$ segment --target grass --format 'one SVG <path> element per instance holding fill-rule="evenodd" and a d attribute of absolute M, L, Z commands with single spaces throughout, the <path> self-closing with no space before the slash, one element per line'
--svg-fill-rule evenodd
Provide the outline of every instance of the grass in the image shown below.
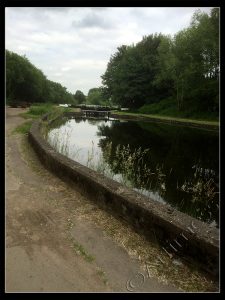
<path fill-rule="evenodd" d="M 167 98 L 159 102 L 150 104 L 146 104 L 139 108 L 139 109 L 127 112 L 116 112 L 117 114 L 122 115 L 131 115 L 143 117 L 148 117 L 153 119 L 155 118 L 163 120 L 173 120 L 178 122 L 193 123 L 197 124 L 208 125 L 219 126 L 219 118 L 218 113 L 214 112 L 208 112 L 198 111 L 195 107 L 195 109 L 191 106 L 183 111 L 178 111 L 177 106 L 175 99 L 171 98 Z"/>
<path fill-rule="evenodd" d="M 86 252 L 86 251 L 82 245 L 76 242 L 73 242 L 73 248 L 77 254 L 82 256 L 87 262 L 93 262 L 95 258 Z"/>
<path fill-rule="evenodd" d="M 187 108 L 184 110 L 180 111 L 177 109 L 177 105 L 176 101 L 172 98 L 167 98 L 159 102 L 150 104 L 146 104 L 139 108 L 137 111 L 139 113 L 169 117 L 176 118 L 181 118 L 194 120 L 207 121 L 215 121 L 215 122 L 219 120 L 218 113 L 214 112 L 212 112 L 200 111 L 192 106 L 194 104 L 190 104 L 189 108 Z"/>
<path fill-rule="evenodd" d="M 50 119 L 54 119 L 56 118 L 65 112 L 75 112 L 79 109 L 60 107 L 51 103 L 46 103 L 42 104 L 35 104 L 31 106 L 30 107 L 28 111 L 24 113 L 22 113 L 19 115 L 26 119 L 37 119 L 44 115 L 45 114 L 49 113 L 48 122 L 45 123 L 43 120 L 42 125 L 42 130 L 44 135 L 46 130 L 48 130 L 47 126 Z M 18 127 L 15 131 L 20 133 L 25 134 L 29 131 L 30 127 L 31 127 L 32 121 L 29 121 L 19 126 Z"/>
<path fill-rule="evenodd" d="M 54 117 L 59 115 L 65 111 L 65 108 L 60 107 L 56 107 L 56 106 L 52 104 L 47 103 L 45 104 L 32 105 L 27 112 L 23 113 L 22 113 L 19 115 L 26 119 L 28 119 L 30 120 L 20 125 L 13 130 L 13 133 L 27 134 L 32 124 L 32 120 L 29 119 L 36 119 L 43 115 L 47 113 L 51 113 L 51 117 Z"/>
<path fill-rule="evenodd" d="M 27 134 L 29 131 L 32 124 L 32 121 L 28 121 L 18 126 L 14 129 L 12 133 L 15 134 L 17 133 L 22 134 Z"/>
<path fill-rule="evenodd" d="M 172 117 L 159 115 L 149 114 L 138 113 L 130 112 L 119 112 L 115 111 L 115 114 L 121 115 L 136 116 L 145 117 L 153 119 L 155 118 L 156 119 L 169 120 L 180 122 L 200 124 L 204 125 L 208 125 L 219 126 L 219 122 L 217 121 L 212 121 L 200 120 L 185 118 Z"/>
<path fill-rule="evenodd" d="M 47 113 L 59 113 L 59 114 L 67 111 L 68 112 L 74 112 L 79 111 L 78 109 L 74 108 L 72 108 L 60 107 L 54 104 L 50 103 L 46 103 L 42 104 L 35 104 L 31 106 L 27 112 L 19 114 L 24 118 L 27 119 L 34 119 L 38 118 L 43 115 Z"/>
<path fill-rule="evenodd" d="M 106 277 L 106 275 L 104 271 L 100 269 L 99 270 L 98 268 L 97 273 L 102 279 L 105 285 L 107 285 L 108 281 Z"/>
<path fill-rule="evenodd" d="M 19 114 L 23 117 L 27 119 L 28 118 L 33 118 L 31 119 L 39 118 L 40 116 L 45 114 L 54 110 L 55 106 L 52 104 L 47 103 L 43 104 L 35 105 L 30 106 L 29 110 L 27 112 Z"/>

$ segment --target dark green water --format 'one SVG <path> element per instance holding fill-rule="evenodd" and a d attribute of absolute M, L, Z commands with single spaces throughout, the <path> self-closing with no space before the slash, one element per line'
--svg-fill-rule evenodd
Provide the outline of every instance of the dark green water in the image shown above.
<path fill-rule="evenodd" d="M 219 218 L 219 132 L 150 122 L 142 122 L 111 120 L 81 119 L 72 119 L 64 118 L 52 124 L 47 137 L 50 144 L 61 153 L 122 183 L 150 197 L 156 201 L 167 203 L 177 209 L 203 221 L 210 223 L 214 226 L 218 226 Z"/>

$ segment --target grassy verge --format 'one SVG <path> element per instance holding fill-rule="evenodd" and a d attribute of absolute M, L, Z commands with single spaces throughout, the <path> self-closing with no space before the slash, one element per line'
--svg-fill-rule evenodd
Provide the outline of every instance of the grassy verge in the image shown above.
<path fill-rule="evenodd" d="M 15 134 L 17 133 L 22 134 L 27 134 L 29 131 L 32 124 L 32 121 L 28 121 L 18 126 L 14 129 L 12 133 Z"/>
<path fill-rule="evenodd" d="M 58 108 L 52 104 L 51 104 L 45 103 L 47 104 L 32 105 L 27 112 L 19 114 L 26 119 L 34 119 L 38 118 L 42 115 L 46 114 L 46 113 L 54 111 L 54 110 Z"/>
<path fill-rule="evenodd" d="M 156 103 L 146 104 L 141 107 L 135 111 L 133 111 L 141 114 L 154 115 L 174 118 L 178 118 L 195 120 L 204 121 L 213 121 L 217 122 L 219 121 L 219 117 L 218 112 L 214 111 L 215 112 L 209 111 L 202 111 L 196 108 L 194 101 L 187 106 L 187 103 L 186 105 L 186 109 L 184 106 L 182 111 L 178 110 L 176 101 L 173 97 L 169 97 L 165 99 L 164 99 L 159 102 Z"/>
<path fill-rule="evenodd" d="M 44 104 L 40 104 L 32 105 L 27 112 L 19 114 L 24 118 L 27 119 L 34 119 L 38 118 L 43 115 L 47 113 L 55 114 L 59 114 L 67 111 L 68 112 L 75 112 L 79 110 L 75 108 L 58 107 L 60 106 L 58 106 L 50 103 L 46 103 Z"/>
<path fill-rule="evenodd" d="M 113 113 L 114 113 L 118 115 L 141 117 L 144 117 L 153 119 L 157 119 L 166 120 L 170 121 L 170 120 L 183 123 L 192 123 L 197 124 L 208 125 L 219 126 L 219 122 L 217 121 L 212 121 L 200 120 L 183 118 L 171 117 L 158 115 L 148 114 L 139 113 L 123 112 L 114 111 Z"/>

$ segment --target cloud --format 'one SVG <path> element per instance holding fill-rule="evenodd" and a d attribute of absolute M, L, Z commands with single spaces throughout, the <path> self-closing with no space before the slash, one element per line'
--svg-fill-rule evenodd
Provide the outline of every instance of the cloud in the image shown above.
<path fill-rule="evenodd" d="M 104 18 L 105 17 L 94 12 L 90 12 L 90 13 L 80 20 L 75 20 L 72 22 L 72 26 L 76 28 L 98 28 L 106 30 L 106 29 L 111 28 L 112 28 L 113 25 Z"/>
<path fill-rule="evenodd" d="M 6 7 L 6 48 L 19 54 L 24 55 L 37 67 L 41 69 L 50 80 L 56 81 L 64 85 L 70 92 L 75 93 L 76 90 L 82 90 L 86 95 L 90 88 L 101 86 L 101 76 L 105 71 L 111 55 L 123 44 L 127 45 L 139 42 L 144 35 L 148 35 L 158 32 L 174 35 L 177 31 L 182 29 L 189 25 L 192 16 L 197 7 L 163 7 L 159 8 L 155 7 Z M 201 7 L 200 10 L 209 12 L 211 8 L 205 8 Z"/>

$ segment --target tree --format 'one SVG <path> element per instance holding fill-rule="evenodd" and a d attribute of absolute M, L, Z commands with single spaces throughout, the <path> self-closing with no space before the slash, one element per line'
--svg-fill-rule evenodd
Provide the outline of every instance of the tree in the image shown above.
<path fill-rule="evenodd" d="M 97 105 L 109 105 L 109 102 L 106 95 L 105 96 L 104 91 L 102 87 L 98 87 L 100 88 L 93 88 L 89 90 L 87 98 L 87 102 L 88 104 Z"/>
<path fill-rule="evenodd" d="M 128 46 L 124 45 L 118 47 L 116 53 L 111 56 L 105 72 L 102 76 L 102 81 L 105 93 L 113 103 L 131 108 L 138 108 L 145 104 L 153 104 L 165 99 L 176 99 L 177 107 L 177 111 L 196 112 L 218 112 L 219 106 L 219 9 L 214 7 L 209 14 L 197 10 L 193 15 L 190 26 L 178 32 L 174 37 L 158 34 L 146 36 L 137 44 Z"/>
<path fill-rule="evenodd" d="M 6 50 L 6 91 L 8 99 L 18 99 L 19 101 L 36 102 L 38 101 L 41 102 L 43 101 L 43 82 L 47 79 L 42 72 L 30 63 L 28 59 L 24 55 L 24 57 L 20 56 L 15 53 Z"/>
<path fill-rule="evenodd" d="M 153 86 L 155 86 L 160 93 L 160 99 L 164 99 L 173 95 L 176 88 L 175 82 L 176 77 L 175 70 L 175 56 L 173 52 L 173 41 L 172 37 L 168 35 L 167 37 L 166 35 L 161 37 L 161 40 L 157 50 L 158 54 L 156 58 L 157 64 L 157 72 L 154 78 L 153 82 Z"/>
<path fill-rule="evenodd" d="M 74 96 L 75 101 L 79 104 L 85 103 L 86 102 L 86 98 L 82 91 L 78 90 L 77 90 Z"/>
<path fill-rule="evenodd" d="M 158 72 L 157 55 L 158 57 L 158 48 L 163 37 L 161 34 L 157 34 L 144 37 L 136 46 L 122 46 L 117 48 L 117 52 L 111 57 L 104 75 L 102 75 L 103 83 L 107 90 L 109 95 L 114 103 L 132 108 L 137 108 L 141 106 L 145 103 L 153 103 L 159 101 L 161 97 L 160 93 L 154 83 L 155 77 Z"/>
<path fill-rule="evenodd" d="M 17 54 L 10 51 L 6 50 L 6 94 L 7 102 L 42 102 L 65 103 L 73 103 L 73 98 L 71 93 L 67 92 L 66 88 L 61 85 L 61 84 L 48 80 L 41 70 L 35 67 L 25 56 L 21 56 Z"/>
<path fill-rule="evenodd" d="M 174 46 L 176 78 L 177 84 L 177 98 L 179 99 L 180 107 L 183 110 L 192 108 L 192 110 L 213 111 L 218 111 L 219 75 L 219 53 L 218 49 L 219 41 L 219 29 L 218 10 L 216 9 L 211 11 L 210 15 L 196 11 L 192 19 L 191 26 L 175 35 Z"/>

